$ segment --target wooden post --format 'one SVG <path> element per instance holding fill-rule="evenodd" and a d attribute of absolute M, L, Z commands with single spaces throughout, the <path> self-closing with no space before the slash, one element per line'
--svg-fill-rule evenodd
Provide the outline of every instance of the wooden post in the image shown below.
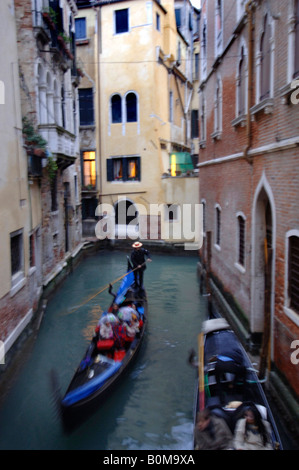
<path fill-rule="evenodd" d="M 266 374 L 268 362 L 270 355 L 270 349 L 271 327 L 271 281 L 272 249 L 268 249 L 267 239 L 265 238 L 264 242 L 265 264 L 265 283 L 264 306 L 264 323 L 263 338 L 260 358 L 259 377 L 260 380 L 264 379 Z"/>
<path fill-rule="evenodd" d="M 204 409 L 205 405 L 204 386 L 204 335 L 205 334 L 201 333 L 198 336 L 198 358 L 199 356 L 198 365 L 199 387 L 199 409 L 200 411 Z"/>

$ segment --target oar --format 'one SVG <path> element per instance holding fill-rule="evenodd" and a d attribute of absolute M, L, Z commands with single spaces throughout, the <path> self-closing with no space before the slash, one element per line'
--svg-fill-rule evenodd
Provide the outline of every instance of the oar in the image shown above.
<path fill-rule="evenodd" d="M 147 261 L 147 260 L 139 266 L 131 270 L 126 273 L 108 284 L 102 288 L 77 307 L 71 310 L 68 314 L 73 313 L 76 311 L 91 300 L 93 299 L 103 292 L 111 286 L 125 277 L 136 270 L 143 266 Z"/>
<path fill-rule="evenodd" d="M 199 386 L 199 409 L 200 411 L 204 409 L 205 404 L 204 395 L 204 336 L 203 332 L 198 335 L 198 345 L 199 357 L 198 364 Z"/>

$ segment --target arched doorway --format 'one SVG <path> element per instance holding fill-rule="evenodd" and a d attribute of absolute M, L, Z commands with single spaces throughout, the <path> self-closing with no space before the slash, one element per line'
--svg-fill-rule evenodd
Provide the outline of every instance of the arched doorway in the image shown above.
<path fill-rule="evenodd" d="M 252 306 L 250 323 L 252 342 L 256 344 L 260 344 L 263 336 L 270 337 L 272 328 L 272 321 L 274 310 L 274 280 L 275 224 L 275 217 L 274 202 L 271 191 L 265 184 L 260 184 L 256 192 L 253 211 L 252 270 Z"/>
<path fill-rule="evenodd" d="M 138 238 L 139 234 L 138 212 L 133 202 L 128 199 L 123 199 L 118 201 L 115 205 L 115 222 L 116 238 L 129 238 L 134 239 Z"/>

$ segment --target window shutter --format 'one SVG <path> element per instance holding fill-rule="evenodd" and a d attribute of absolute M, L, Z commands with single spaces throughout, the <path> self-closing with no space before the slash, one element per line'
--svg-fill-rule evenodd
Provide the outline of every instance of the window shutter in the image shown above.
<path fill-rule="evenodd" d="M 136 175 L 138 180 L 141 181 L 141 157 L 137 157 L 136 159 L 137 167 L 137 175 Z"/>
<path fill-rule="evenodd" d="M 76 39 L 85 39 L 86 37 L 86 18 L 77 18 L 79 19 L 75 19 L 75 35 Z"/>
<path fill-rule="evenodd" d="M 128 179 L 128 162 L 127 158 L 123 158 L 122 161 L 123 177 L 123 181 L 127 181 Z"/>
<path fill-rule="evenodd" d="M 113 159 L 107 159 L 107 181 L 112 181 L 114 180 L 113 167 Z"/>

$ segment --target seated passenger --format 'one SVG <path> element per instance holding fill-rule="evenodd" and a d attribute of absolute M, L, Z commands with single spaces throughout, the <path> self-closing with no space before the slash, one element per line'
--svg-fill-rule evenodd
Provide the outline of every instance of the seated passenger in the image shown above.
<path fill-rule="evenodd" d="M 197 417 L 197 421 L 195 431 L 195 450 L 227 450 L 232 448 L 232 439 L 233 437 L 231 432 L 225 421 L 221 418 L 212 414 L 210 410 L 207 408 L 198 413 Z"/>
<path fill-rule="evenodd" d="M 105 339 L 109 339 L 113 338 L 113 330 L 110 322 L 108 320 L 107 322 L 103 322 L 100 326 L 100 328 L 99 333 L 101 338 Z"/>
<path fill-rule="evenodd" d="M 235 429 L 233 445 L 236 450 L 274 450 L 271 444 L 270 433 L 271 435 L 270 425 L 265 419 L 264 421 L 258 409 L 255 405 L 251 404 L 244 410 L 244 418 L 238 420 Z"/>

